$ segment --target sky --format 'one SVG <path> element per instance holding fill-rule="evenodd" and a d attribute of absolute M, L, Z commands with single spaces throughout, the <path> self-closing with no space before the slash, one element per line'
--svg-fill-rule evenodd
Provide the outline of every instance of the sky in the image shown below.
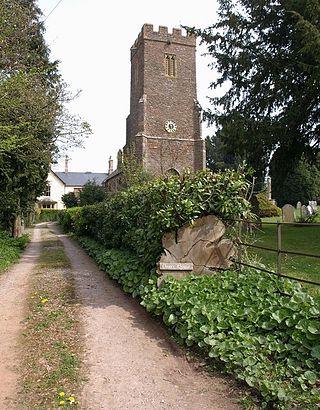
<path fill-rule="evenodd" d="M 203 0 L 199 2 L 183 0 L 165 0 L 155 1 L 145 0 L 109 2 L 105 0 L 38 0 L 37 4 L 42 11 L 45 27 L 45 40 L 50 50 L 50 60 L 60 60 L 59 69 L 63 79 L 69 86 L 69 90 L 75 94 L 81 89 L 80 96 L 68 105 L 68 110 L 89 123 L 93 132 L 84 142 L 84 148 L 77 148 L 69 151 L 69 171 L 78 172 L 107 172 L 109 156 L 114 159 L 115 168 L 117 153 L 125 144 L 126 118 L 129 114 L 130 90 L 130 50 L 144 23 L 153 24 L 155 31 L 160 25 L 169 27 L 169 31 L 182 25 L 200 28 L 205 28 L 213 24 L 216 19 L 217 4 L 216 0 Z M 199 40 L 196 54 L 197 72 L 197 97 L 203 108 L 210 107 L 208 96 L 213 95 L 209 87 L 214 78 L 214 72 L 207 66 L 212 60 L 202 55 L 206 50 L 204 46 L 200 47 Z M 57 171 L 64 171 L 64 158 L 52 167 Z M 201 128 L 203 138 L 211 132 L 204 123 Z"/>

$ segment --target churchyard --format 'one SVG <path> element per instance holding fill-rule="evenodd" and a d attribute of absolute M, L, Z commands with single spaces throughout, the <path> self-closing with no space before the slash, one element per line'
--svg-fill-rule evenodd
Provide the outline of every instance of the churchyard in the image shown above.
<path fill-rule="evenodd" d="M 282 225 L 282 249 L 292 252 L 296 252 L 316 255 L 320 256 L 320 225 L 316 226 L 315 224 L 305 225 L 291 225 Z M 272 249 L 275 251 L 269 251 L 261 249 L 251 249 L 250 255 L 255 261 L 264 265 L 268 270 L 277 271 L 277 230 L 276 217 L 263 219 L 261 229 L 255 232 L 251 238 L 253 243 L 260 246 Z M 285 275 L 303 279 L 320 283 L 320 259 L 301 255 L 282 254 L 281 259 L 281 273 Z M 318 216 L 314 222 L 320 224 L 320 217 Z"/>

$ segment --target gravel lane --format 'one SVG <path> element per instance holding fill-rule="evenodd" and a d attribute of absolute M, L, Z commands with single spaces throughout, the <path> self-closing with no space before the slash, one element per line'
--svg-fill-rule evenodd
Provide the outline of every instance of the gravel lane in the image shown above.
<path fill-rule="evenodd" d="M 18 263 L 5 272 L 0 275 L 0 398 L 0 409 L 7 410 L 15 408 L 18 387 L 17 382 L 18 377 L 17 370 L 17 366 L 19 363 L 19 348 L 18 343 L 22 328 L 22 322 L 25 318 L 28 289 L 28 280 L 35 265 L 40 252 L 41 231 L 42 225 L 38 225 L 32 231 L 32 240 L 23 253 Z"/>

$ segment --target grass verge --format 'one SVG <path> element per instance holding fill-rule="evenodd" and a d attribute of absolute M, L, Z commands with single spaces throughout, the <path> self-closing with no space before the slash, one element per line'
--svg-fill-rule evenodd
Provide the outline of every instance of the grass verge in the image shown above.
<path fill-rule="evenodd" d="M 10 266 L 15 262 L 16 262 L 20 255 L 27 245 L 29 243 L 30 239 L 28 235 L 24 235 L 19 238 L 13 238 L 4 232 L 0 231 L 0 273 L 5 271 Z"/>
<path fill-rule="evenodd" d="M 45 229 L 43 233 L 43 238 L 41 255 L 32 279 L 28 307 L 28 313 L 24 323 L 24 330 L 21 343 L 22 357 L 20 372 L 21 378 L 20 383 L 22 387 L 19 397 L 19 405 L 24 409 L 55 409 L 78 405 L 77 394 L 80 388 L 81 378 L 80 358 L 82 353 L 82 346 L 81 327 L 78 315 L 79 311 L 75 294 L 73 279 L 69 262 L 64 253 L 62 243 L 52 234 Z"/>

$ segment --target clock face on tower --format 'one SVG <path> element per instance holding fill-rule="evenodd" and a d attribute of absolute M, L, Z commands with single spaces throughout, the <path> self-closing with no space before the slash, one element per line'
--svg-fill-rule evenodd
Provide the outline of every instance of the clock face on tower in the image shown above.
<path fill-rule="evenodd" d="M 165 130 L 169 133 L 174 133 L 176 131 L 177 127 L 176 123 L 172 120 L 167 120 L 165 123 Z"/>

